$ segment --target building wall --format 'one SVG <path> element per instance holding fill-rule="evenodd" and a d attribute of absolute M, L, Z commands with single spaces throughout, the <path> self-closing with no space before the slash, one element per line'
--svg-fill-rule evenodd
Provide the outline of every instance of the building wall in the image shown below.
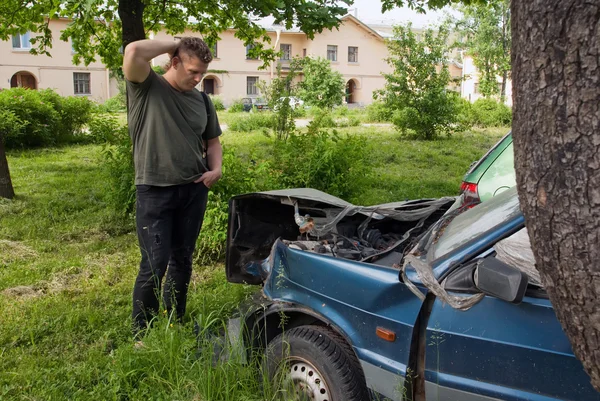
<path fill-rule="evenodd" d="M 281 44 L 291 44 L 292 56 L 302 57 L 305 49 L 308 56 L 327 58 L 327 45 L 338 45 L 338 62 L 332 62 L 332 68 L 342 73 L 345 82 L 354 82 L 353 103 L 368 104 L 372 102 L 372 91 L 383 88 L 385 80 L 380 73 L 392 71 L 384 60 L 387 55 L 386 43 L 370 31 L 351 20 L 345 20 L 338 30 L 326 31 L 316 35 L 314 40 L 308 40 L 304 33 L 281 32 L 278 41 L 276 32 L 268 32 L 271 39 L 270 45 L 279 49 Z M 217 45 L 217 56 L 209 66 L 209 72 L 205 78 L 215 79 L 215 94 L 221 96 L 225 104 L 230 104 L 236 99 L 247 97 L 246 88 L 247 77 L 256 76 L 263 81 L 270 82 L 277 72 L 275 63 L 262 70 L 258 68 L 262 66 L 262 60 L 246 60 L 246 49 L 241 40 L 235 38 L 234 31 L 227 31 L 221 34 L 221 38 Z M 348 46 L 358 47 L 358 63 L 348 63 Z M 174 36 L 161 32 L 153 37 L 158 40 L 175 40 Z M 163 54 L 154 60 L 154 65 L 165 65 L 169 57 Z M 192 31 L 177 36 L 198 35 Z"/>
<path fill-rule="evenodd" d="M 479 82 L 479 73 L 473 62 L 472 57 L 465 55 L 463 58 L 463 73 L 465 78 L 462 84 L 461 92 L 461 96 L 469 101 L 473 102 L 483 97 L 478 91 L 477 86 Z M 512 106 L 512 83 L 510 79 L 506 82 L 506 95 L 505 104 Z M 498 83 L 501 84 L 501 77 L 498 77 Z"/>
<path fill-rule="evenodd" d="M 0 89 L 11 88 L 11 77 L 20 72 L 28 72 L 35 78 L 37 89 L 53 88 L 63 96 L 74 95 L 73 72 L 90 73 L 90 95 L 85 95 L 97 101 L 103 101 L 116 94 L 114 82 L 112 86 L 107 70 L 101 62 L 97 61 L 87 66 L 75 66 L 72 62 L 72 51 L 70 42 L 60 40 L 61 31 L 66 28 L 68 21 L 64 20 L 52 20 L 49 25 L 52 32 L 53 46 L 50 51 L 52 58 L 45 55 L 31 55 L 28 50 L 21 50 L 13 49 L 11 40 L 7 41 L 0 41 L 0 54 L 6 55 L 0 59 Z M 31 37 L 36 36 L 32 32 Z"/>
<path fill-rule="evenodd" d="M 337 62 L 332 62 L 332 67 L 337 71 L 341 72 L 346 82 L 353 80 L 356 84 L 353 97 L 353 102 L 361 104 L 368 104 L 373 101 L 372 94 L 374 90 L 384 88 L 385 80 L 381 73 L 389 73 L 393 70 L 384 60 L 388 55 L 386 44 L 381 38 L 376 36 L 366 28 L 359 25 L 351 19 L 347 19 L 340 25 L 339 29 L 326 30 L 321 34 L 315 36 L 314 40 L 310 41 L 307 47 L 308 54 L 315 57 L 327 58 L 327 45 L 337 45 L 338 55 Z M 358 47 L 358 62 L 354 63 L 348 62 L 348 46 Z"/>

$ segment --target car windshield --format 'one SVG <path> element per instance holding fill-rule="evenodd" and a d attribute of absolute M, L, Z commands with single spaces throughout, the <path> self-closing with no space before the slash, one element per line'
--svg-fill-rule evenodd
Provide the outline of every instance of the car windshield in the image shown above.
<path fill-rule="evenodd" d="M 428 260 L 436 260 L 447 255 L 447 254 L 504 222 L 512 219 L 520 214 L 519 201 L 515 186 L 493 198 L 455 217 L 444 227 L 441 228 L 437 238 L 433 243 L 428 250 Z"/>

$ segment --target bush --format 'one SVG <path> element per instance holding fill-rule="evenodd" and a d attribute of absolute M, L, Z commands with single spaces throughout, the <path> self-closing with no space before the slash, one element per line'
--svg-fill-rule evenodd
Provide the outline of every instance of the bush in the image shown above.
<path fill-rule="evenodd" d="M 9 136 L 13 139 L 10 140 L 17 142 L 20 141 L 20 137 L 24 134 L 25 130 L 27 124 L 25 123 L 17 116 L 12 111 L 8 110 L 0 109 L 0 144 L 2 141 L 6 141 Z"/>
<path fill-rule="evenodd" d="M 83 140 L 82 131 L 91 118 L 93 103 L 86 98 L 74 97 L 62 97 L 49 89 L 37 91 L 23 88 L 15 88 L 0 91 L 0 109 L 10 111 L 19 122 L 19 129 L 7 130 L 5 139 L 7 148 L 19 148 L 49 146 L 79 141 Z M 9 121 L 17 121 L 13 119 Z"/>
<path fill-rule="evenodd" d="M 10 111 L 18 120 L 22 122 L 24 130 L 20 133 L 14 132 L 8 132 L 5 140 L 6 148 L 12 148 L 37 147 L 42 146 L 55 145 L 57 141 L 57 133 L 59 129 L 60 121 L 60 115 L 53 102 L 44 101 L 40 92 L 22 88 L 12 88 L 14 89 L 0 91 L 0 110 Z"/>
<path fill-rule="evenodd" d="M 244 111 L 242 99 L 236 99 L 229 108 L 228 111 L 233 113 L 236 112 L 242 112 Z"/>
<path fill-rule="evenodd" d="M 83 130 L 90 121 L 92 117 L 92 112 L 94 108 L 94 104 L 87 97 L 76 97 L 72 96 L 62 98 L 62 108 L 60 109 L 61 123 L 61 136 L 58 141 L 62 143 L 71 142 L 78 142 L 84 139 Z"/>
<path fill-rule="evenodd" d="M 336 122 L 337 127 L 355 127 L 360 125 L 361 123 L 360 119 L 357 116 L 353 115 L 349 115 L 348 117 L 344 117 L 340 119 Z"/>
<path fill-rule="evenodd" d="M 361 135 L 339 135 L 335 130 L 331 133 L 319 129 L 311 131 L 307 134 L 293 134 L 287 142 L 274 142 L 274 150 L 273 175 L 283 188 L 304 187 L 315 188 L 345 199 L 352 199 L 353 195 L 361 189 L 361 182 L 365 182 L 371 175 L 371 167 L 367 147 L 367 138 Z"/>
<path fill-rule="evenodd" d="M 135 189 L 134 180 L 135 176 L 132 152 L 132 146 L 127 126 L 119 126 L 115 118 L 111 116 L 105 116 L 99 115 L 94 119 L 90 125 L 90 134 L 96 141 L 100 141 L 105 143 L 102 153 L 105 159 L 104 165 L 106 169 L 107 180 L 111 183 L 110 187 L 110 191 L 107 195 L 108 202 L 118 214 L 125 216 L 133 214 L 135 206 Z"/>
<path fill-rule="evenodd" d="M 103 114 L 99 113 L 94 115 L 89 124 L 89 135 L 90 141 L 94 143 L 111 144 L 118 144 L 122 139 L 119 125 L 116 117 L 110 114 Z"/>
<path fill-rule="evenodd" d="M 393 110 L 389 108 L 386 104 L 380 101 L 375 101 L 366 107 L 367 117 L 367 121 L 376 123 L 383 122 L 391 122 L 392 118 Z"/>
<path fill-rule="evenodd" d="M 482 98 L 474 102 L 471 107 L 471 124 L 485 127 L 504 126 L 510 125 L 512 121 L 512 111 L 510 107 L 489 98 Z"/>
<path fill-rule="evenodd" d="M 246 115 L 239 116 L 232 119 L 229 124 L 229 129 L 235 132 L 248 132 L 265 128 L 270 129 L 274 128 L 275 123 L 275 119 L 273 114 L 269 112 L 253 112 Z"/>
<path fill-rule="evenodd" d="M 102 104 L 97 107 L 100 112 L 111 113 L 115 113 L 122 112 L 126 111 L 126 107 L 125 98 L 122 96 L 117 95 L 107 100 Z"/>
<path fill-rule="evenodd" d="M 236 195 L 264 190 L 273 189 L 276 185 L 270 172 L 270 164 L 266 162 L 256 163 L 251 159 L 241 159 L 232 149 L 224 148 L 223 161 L 223 176 L 211 190 L 209 194 L 208 202 L 201 233 L 197 242 L 195 262 L 201 265 L 216 262 L 224 256 L 227 232 L 228 214 L 228 202 L 230 198 Z"/>
<path fill-rule="evenodd" d="M 222 100 L 220 97 L 212 95 L 210 95 L 210 97 L 214 106 L 216 111 L 221 111 L 225 110 L 225 108 Z"/>

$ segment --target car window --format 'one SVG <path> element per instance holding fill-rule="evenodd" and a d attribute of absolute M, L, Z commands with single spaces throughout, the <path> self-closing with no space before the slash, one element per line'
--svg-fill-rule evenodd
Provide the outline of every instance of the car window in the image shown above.
<path fill-rule="evenodd" d="M 481 199 L 488 199 L 499 194 L 501 192 L 516 185 L 516 182 L 514 166 L 514 160 L 513 143 L 511 142 L 489 167 L 481 177 L 478 186 L 478 191 Z"/>
<path fill-rule="evenodd" d="M 519 202 L 515 187 L 514 187 L 483 203 L 458 215 L 443 229 L 428 251 L 428 260 L 436 260 L 446 255 L 455 249 L 463 245 L 504 222 L 512 219 L 518 216 L 520 212 Z"/>

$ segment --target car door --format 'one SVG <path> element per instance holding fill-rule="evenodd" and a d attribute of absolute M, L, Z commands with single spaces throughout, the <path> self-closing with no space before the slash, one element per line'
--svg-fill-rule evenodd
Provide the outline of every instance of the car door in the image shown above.
<path fill-rule="evenodd" d="M 428 322 L 425 373 L 427 400 L 451 401 L 478 400 L 600 400 L 600 394 L 594 390 L 580 362 L 574 357 L 570 344 L 557 319 L 551 304 L 540 289 L 535 294 L 529 293 L 520 304 L 512 304 L 487 295 L 478 303 L 467 311 L 456 310 L 436 299 Z M 468 264 L 452 273 L 459 275 L 469 268 Z"/>

